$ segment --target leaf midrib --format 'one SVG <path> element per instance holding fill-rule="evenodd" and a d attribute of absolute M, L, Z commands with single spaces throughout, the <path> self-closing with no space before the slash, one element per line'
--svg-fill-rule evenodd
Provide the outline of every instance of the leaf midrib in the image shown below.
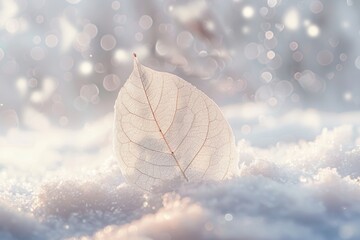
<path fill-rule="evenodd" d="M 155 122 L 158 128 L 162 138 L 176 163 L 182 175 L 185 179 L 186 181 L 190 181 L 181 167 L 178 160 L 175 155 L 173 150 L 171 148 L 161 128 L 155 115 L 155 113 L 152 107 L 148 96 L 146 91 L 142 77 L 143 75 L 140 69 L 141 69 L 141 66 L 138 61 L 136 57 L 134 60 L 136 64 L 139 75 L 140 80 L 142 85 L 142 88 L 144 91 L 145 96 L 151 112 Z"/>

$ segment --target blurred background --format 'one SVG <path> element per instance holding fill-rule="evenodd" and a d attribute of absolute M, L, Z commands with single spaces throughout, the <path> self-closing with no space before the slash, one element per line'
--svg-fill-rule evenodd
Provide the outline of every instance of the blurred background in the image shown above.
<path fill-rule="evenodd" d="M 1 0 L 0 8 L 0 134 L 5 134 L 13 127 L 26 129 L 31 121 L 38 121 L 37 125 L 50 124 L 63 128 L 77 128 L 112 111 L 117 94 L 132 70 L 132 52 L 136 52 L 142 64 L 158 70 L 171 72 L 182 77 L 202 90 L 226 110 L 226 106 L 241 106 L 250 103 L 258 103 L 276 113 L 297 109 L 313 109 L 335 113 L 358 110 L 360 105 L 360 2 L 349 0 L 308 0 L 294 1 L 268 0 L 256 1 L 244 0 L 222 1 L 217 0 L 201 1 L 179 1 L 171 0 L 141 1 L 109 0 L 99 1 L 65 0 L 56 1 L 42 0 Z M 251 108 L 232 107 L 227 113 L 248 110 L 250 115 Z M 240 130 L 239 135 L 249 133 L 251 127 Z M 35 118 L 39 112 L 46 118 Z M 241 112 L 242 116 L 246 116 L 248 112 Z"/>

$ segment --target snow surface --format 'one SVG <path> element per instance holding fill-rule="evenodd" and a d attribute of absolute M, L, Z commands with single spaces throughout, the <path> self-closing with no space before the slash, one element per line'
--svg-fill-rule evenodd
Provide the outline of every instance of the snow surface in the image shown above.
<path fill-rule="evenodd" d="M 240 175 L 230 180 L 218 182 L 191 183 L 179 186 L 172 183 L 159 189 L 159 193 L 154 194 L 146 193 L 124 183 L 117 161 L 113 159 L 111 149 L 112 113 L 77 130 L 66 130 L 50 125 L 40 113 L 30 109 L 35 121 L 27 122 L 27 130 L 13 129 L 0 139 L 0 239 L 278 239 L 360 239 L 360 209 L 360 131 L 358 119 L 359 112 L 336 114 L 330 118 L 329 114 L 313 110 L 294 110 L 280 116 L 271 116 L 261 105 L 224 107 L 224 114 L 233 122 L 234 130 L 242 129 L 241 114 L 230 114 L 250 107 L 265 118 L 276 118 L 278 122 L 274 125 L 255 121 L 250 112 L 245 119 L 252 132 L 247 135 L 257 134 L 258 140 L 272 135 L 273 143 L 268 138 L 266 147 L 254 146 L 241 132 L 237 135 L 238 143 Z M 281 125 L 285 132 L 289 128 L 316 134 L 311 140 L 300 140 L 277 143 L 276 139 L 282 136 Z M 308 115 L 319 121 L 306 121 Z M 330 126 L 328 130 L 320 126 Z M 39 128 L 39 121 L 44 128 Z"/>

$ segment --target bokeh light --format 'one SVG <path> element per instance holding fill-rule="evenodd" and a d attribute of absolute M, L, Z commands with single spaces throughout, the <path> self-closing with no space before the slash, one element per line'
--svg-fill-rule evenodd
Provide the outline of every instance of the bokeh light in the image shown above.
<path fill-rule="evenodd" d="M 360 4 L 355 0 L 339 1 L 310 0 L 300 1 L 270 0 L 262 1 L 239 0 L 227 1 L 128 1 L 122 0 L 100 1 L 67 0 L 63 1 L 37 0 L 1 0 L 0 11 L 0 102 L 0 135 L 13 134 L 14 129 L 26 131 L 41 126 L 55 126 L 67 131 L 78 129 L 113 112 L 114 103 L 119 91 L 132 71 L 134 51 L 143 64 L 156 70 L 174 73 L 194 85 L 208 95 L 221 107 L 251 105 L 254 109 L 241 114 L 241 119 L 245 119 L 255 112 L 257 126 L 245 120 L 238 124 L 237 137 L 251 139 L 252 143 L 262 142 L 258 134 L 264 126 L 276 126 L 277 120 L 269 114 L 285 114 L 290 111 L 304 111 L 312 109 L 336 114 L 358 110 L 360 103 L 360 69 L 359 18 Z M 237 221 L 231 212 L 223 212 L 221 219 L 225 221 Z M 285 140 L 296 139 L 288 134 L 283 134 Z M 344 236 L 349 232 L 346 227 L 341 231 Z M 308 117 L 312 121 L 319 122 L 316 117 Z M 258 109 L 266 109 L 259 113 Z"/>

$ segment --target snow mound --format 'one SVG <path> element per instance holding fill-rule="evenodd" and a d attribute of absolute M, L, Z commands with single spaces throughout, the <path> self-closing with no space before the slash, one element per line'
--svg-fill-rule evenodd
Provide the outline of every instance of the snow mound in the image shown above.
<path fill-rule="evenodd" d="M 360 146 L 360 135 L 359 126 L 343 120 L 343 126 L 325 128 L 313 139 L 274 143 L 264 148 L 254 145 L 247 139 L 240 140 L 237 145 L 241 161 L 239 162 L 240 174 L 229 180 L 217 182 L 192 183 L 180 185 L 172 183 L 159 187 L 157 193 L 150 194 L 125 183 L 123 179 L 117 162 L 111 155 L 111 132 L 112 116 L 109 115 L 76 131 L 64 131 L 51 125 L 47 127 L 46 134 L 59 137 L 50 140 L 39 130 L 11 130 L 6 137 L 0 137 L 0 143 L 5 147 L 0 159 L 0 238 L 8 240 L 19 239 L 270 239 L 316 239 L 323 240 L 348 239 L 360 239 Z M 267 135 L 272 133 L 270 127 L 261 134 Z M 18 155 L 12 152 L 17 149 L 22 149 Z M 277 139 L 276 129 L 272 138 Z M 324 116 L 319 111 L 315 115 Z M 338 115 L 337 119 L 346 119 Z M 16 143 L 14 139 L 23 139 Z"/>
<path fill-rule="evenodd" d="M 163 207 L 153 214 L 144 215 L 141 219 L 122 226 L 111 225 L 104 228 L 88 239 L 233 239 L 356 239 L 360 237 L 360 232 L 357 227 L 360 222 L 360 209 L 357 203 L 360 199 L 360 186 L 359 182 L 348 177 L 343 179 L 334 169 L 327 168 L 319 171 L 311 182 L 301 184 L 285 183 L 280 183 L 261 176 L 249 176 L 241 177 L 220 183 L 209 183 L 197 185 L 188 185 L 176 192 L 165 194 L 163 198 Z"/>

